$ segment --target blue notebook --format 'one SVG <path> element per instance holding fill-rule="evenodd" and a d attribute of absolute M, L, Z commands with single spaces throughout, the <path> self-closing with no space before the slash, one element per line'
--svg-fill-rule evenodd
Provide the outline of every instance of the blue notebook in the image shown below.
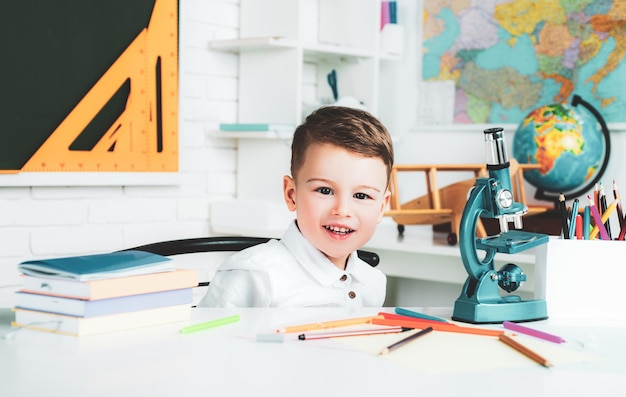
<path fill-rule="evenodd" d="M 59 258 L 32 260 L 23 262 L 18 265 L 18 271 L 26 275 L 54 278 L 71 279 L 81 281 L 130 276 L 175 270 L 173 263 L 169 258 L 163 256 L 142 251 L 131 250 L 108 253 Z"/>

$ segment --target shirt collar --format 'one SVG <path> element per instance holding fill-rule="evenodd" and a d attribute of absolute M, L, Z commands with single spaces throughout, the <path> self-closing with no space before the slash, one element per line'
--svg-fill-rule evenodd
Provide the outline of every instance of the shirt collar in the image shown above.
<path fill-rule="evenodd" d="M 316 248 L 303 236 L 294 220 L 290 225 L 280 241 L 295 257 L 299 264 L 323 285 L 327 286 L 333 284 L 344 274 L 350 274 L 353 278 L 358 278 L 358 267 L 356 263 L 359 259 L 356 251 L 351 253 L 347 261 L 346 270 L 340 270 L 320 251 Z"/>

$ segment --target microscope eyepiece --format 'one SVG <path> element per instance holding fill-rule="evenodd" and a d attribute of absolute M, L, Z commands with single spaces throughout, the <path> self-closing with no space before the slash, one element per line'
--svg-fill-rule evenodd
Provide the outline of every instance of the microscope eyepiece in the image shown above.
<path fill-rule="evenodd" d="M 508 167 L 509 163 L 503 132 L 503 128 L 499 127 L 484 129 L 484 135 L 487 158 L 487 164 L 488 168 L 492 168 L 489 166 L 496 166 L 496 168 Z"/>

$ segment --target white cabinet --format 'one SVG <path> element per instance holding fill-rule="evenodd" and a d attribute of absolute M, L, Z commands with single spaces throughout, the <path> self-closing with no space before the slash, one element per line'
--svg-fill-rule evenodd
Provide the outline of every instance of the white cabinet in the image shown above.
<path fill-rule="evenodd" d="M 399 55 L 381 51 L 381 0 L 240 0 L 240 38 L 233 40 L 217 40 L 210 43 L 211 48 L 237 52 L 239 56 L 238 123 L 269 123 L 298 125 L 314 108 L 334 102 L 333 92 L 326 78 L 333 69 L 336 75 L 338 97 L 352 99 L 372 113 L 378 116 L 381 62 L 398 59 Z M 223 132 L 224 136 L 238 137 L 238 204 L 228 204 L 236 206 L 254 201 L 257 206 L 262 202 L 282 205 L 282 176 L 289 173 L 289 139 L 271 139 L 271 134 L 264 135 L 245 133 L 235 135 L 231 132 Z M 264 225 L 241 228 L 242 233 L 263 234 Z M 233 232 L 233 228 L 224 228 L 212 222 L 213 232 Z M 233 226 L 240 221 L 250 225 L 250 221 L 242 215 L 240 220 L 232 218 L 228 223 Z M 215 211 L 224 214 L 225 209 L 221 207 Z"/>

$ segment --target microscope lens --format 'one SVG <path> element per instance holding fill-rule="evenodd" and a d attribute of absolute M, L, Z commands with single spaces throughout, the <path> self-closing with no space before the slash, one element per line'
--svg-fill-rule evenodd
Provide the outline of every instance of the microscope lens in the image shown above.
<path fill-rule="evenodd" d="M 492 128 L 484 130 L 485 145 L 487 156 L 487 165 L 503 165 L 509 162 L 504 139 L 503 128 L 497 127 L 496 128 Z"/>

